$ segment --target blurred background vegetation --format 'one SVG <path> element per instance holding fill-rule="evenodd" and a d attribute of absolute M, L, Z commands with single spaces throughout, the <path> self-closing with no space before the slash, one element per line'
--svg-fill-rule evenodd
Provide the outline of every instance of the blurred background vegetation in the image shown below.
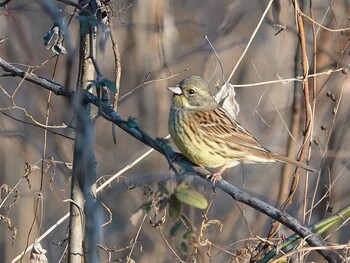
<path fill-rule="evenodd" d="M 167 123 L 171 95 L 165 88 L 190 75 L 201 75 L 211 84 L 213 94 L 222 76 L 228 77 L 247 44 L 269 1 L 240 0 L 236 1 L 162 0 L 144 1 L 112 1 L 114 28 L 121 57 L 122 73 L 118 111 L 123 118 L 136 117 L 140 127 L 153 137 L 164 137 L 168 134 Z M 297 193 L 286 211 L 305 224 L 313 223 L 349 204 L 349 135 L 349 81 L 346 70 L 320 75 L 316 80 L 310 79 L 311 99 L 314 103 L 314 121 L 309 165 L 322 171 L 319 176 L 312 174 L 307 177 L 302 172 Z M 18 196 L 12 195 L 1 209 L 0 213 L 11 220 L 11 225 L 17 228 L 17 237 L 12 239 L 13 233 L 5 223 L 0 225 L 0 253 L 8 263 L 41 233 L 50 227 L 69 210 L 69 202 L 62 202 L 70 198 L 70 168 L 66 164 L 72 163 L 74 139 L 74 113 L 64 97 L 51 96 L 49 125 L 56 126 L 67 124 L 68 128 L 53 129 L 66 137 L 48 132 L 46 155 L 47 160 L 43 183 L 42 202 L 35 220 L 37 192 L 40 186 L 40 169 L 33 170 L 29 177 L 18 185 Z M 2 76 L 0 80 L 0 185 L 14 186 L 25 173 L 25 163 L 40 167 L 45 142 L 43 128 L 31 125 L 33 121 L 24 111 L 39 123 L 44 123 L 49 92 L 21 79 Z M 304 108 L 300 82 L 292 81 L 235 88 L 240 111 L 237 119 L 269 149 L 287 155 L 288 140 L 297 149 L 290 156 L 295 159 L 303 138 Z M 230 82 L 235 85 L 301 77 L 298 39 L 293 4 L 289 1 L 275 1 L 261 25 L 247 53 Z M 6 7 L 0 8 L 0 56 L 8 62 L 25 69 L 37 66 L 34 73 L 64 84 L 66 76 L 65 66 L 66 56 L 60 56 L 55 70 L 56 59 L 47 60 L 54 55 L 43 44 L 43 35 L 53 26 L 53 20 L 40 1 L 10 1 Z M 139 207 L 151 198 L 151 194 L 158 189 L 158 182 L 165 180 L 172 174 L 165 158 L 157 152 L 153 153 L 124 173 L 100 195 L 101 201 L 112 213 L 111 222 L 102 228 L 101 245 L 123 250 L 112 254 L 112 260 L 124 259 L 131 250 L 127 248 L 136 235 L 142 221 L 132 224 L 129 219 Z M 255 242 L 253 238 L 266 236 L 272 220 L 257 211 L 236 202 L 222 192 L 213 192 L 209 186 L 192 185 L 212 203 L 206 214 L 209 220 L 219 220 L 223 225 L 222 232 L 217 225 L 209 226 L 203 238 L 212 241 L 211 250 L 206 246 L 198 248 L 209 263 L 209 252 L 213 262 L 229 262 L 233 252 Z M 281 177 L 283 164 L 266 164 L 262 165 L 243 165 L 230 169 L 223 177 L 231 183 L 278 207 L 287 195 L 294 170 L 290 166 L 286 177 Z M 111 124 L 102 118 L 95 118 L 95 150 L 99 177 L 108 178 L 133 161 L 150 148 L 117 128 L 117 144 L 113 144 Z M 312 22 L 304 17 L 310 73 L 327 71 L 349 66 L 349 43 L 350 31 L 330 31 L 315 25 L 317 39 L 313 39 Z M 145 219 L 132 258 L 138 262 L 175 262 L 175 258 L 156 227 Z M 331 29 L 349 28 L 350 3 L 346 0 L 341 1 L 311 1 L 314 20 Z M 50 262 L 58 262 L 64 250 L 68 221 L 65 221 L 40 243 L 46 251 Z M 104 77 L 114 80 L 114 62 L 108 30 L 98 32 L 100 40 L 107 36 L 106 45 L 101 42 L 97 54 L 97 62 Z M 74 65 L 69 84 L 73 90 L 76 84 L 79 32 L 77 19 L 73 18 L 69 24 L 70 40 L 73 44 Z M 182 237 L 169 237 L 169 230 L 175 222 L 168 217 L 161 227 L 168 242 L 176 250 Z M 330 231 L 329 242 L 344 243 L 349 241 L 349 226 L 344 226 L 341 231 Z M 184 207 L 184 211 L 194 226 L 199 230 L 203 211 L 192 207 Z M 61 15 L 66 18 L 74 12 L 74 8 L 63 1 L 52 1 Z M 214 54 L 204 35 L 212 42 L 224 68 L 223 73 Z M 300 117 L 292 122 L 293 104 L 299 106 Z M 101 221 L 108 221 L 108 211 L 101 206 Z M 134 187 L 124 183 L 131 179 L 142 183 Z M 292 140 L 289 131 L 297 124 L 297 131 Z M 310 16 L 309 1 L 302 9 Z M 280 235 L 292 234 L 288 229 L 282 228 Z M 107 253 L 101 251 L 103 262 L 107 261 Z M 316 65 L 313 60 L 314 44 L 317 56 Z M 0 201 L 7 195 L 3 186 Z M 174 184 L 168 181 L 167 186 L 171 190 Z M 5 93 L 14 95 L 11 100 Z M 312 206 L 312 212 L 305 214 Z"/>

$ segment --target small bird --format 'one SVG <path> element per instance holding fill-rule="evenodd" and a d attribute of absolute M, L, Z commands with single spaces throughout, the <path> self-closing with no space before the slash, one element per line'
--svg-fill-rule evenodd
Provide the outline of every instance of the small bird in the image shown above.
<path fill-rule="evenodd" d="M 209 168 L 220 168 L 218 172 L 213 173 L 208 176 L 214 183 L 227 168 L 235 166 L 241 163 L 258 163 L 279 162 L 291 164 L 316 173 L 318 171 L 302 163 L 281 155 L 271 152 L 259 143 L 256 138 L 231 117 L 228 112 L 219 105 L 214 99 L 210 93 L 208 83 L 199 76 L 190 76 L 181 81 L 176 87 L 168 87 L 169 90 L 173 92 L 172 104 L 170 109 L 168 126 L 170 134 L 179 150 L 190 160 L 197 165 Z"/>

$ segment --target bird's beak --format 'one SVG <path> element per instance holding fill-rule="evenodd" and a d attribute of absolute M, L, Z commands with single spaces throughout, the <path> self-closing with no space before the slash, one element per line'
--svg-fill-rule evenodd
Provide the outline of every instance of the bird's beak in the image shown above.
<path fill-rule="evenodd" d="M 175 94 L 180 95 L 182 94 L 182 91 L 180 87 L 176 86 L 177 87 L 168 87 L 168 91 L 169 90 Z"/>

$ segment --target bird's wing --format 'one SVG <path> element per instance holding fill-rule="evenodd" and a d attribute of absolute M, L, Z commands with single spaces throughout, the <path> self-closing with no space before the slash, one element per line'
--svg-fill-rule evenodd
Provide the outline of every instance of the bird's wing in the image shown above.
<path fill-rule="evenodd" d="M 213 138 L 213 140 L 222 141 L 222 140 L 235 145 L 248 148 L 253 149 L 267 153 L 271 152 L 268 150 L 259 143 L 252 134 L 243 127 L 232 118 L 230 116 L 223 108 L 219 107 L 215 109 L 210 111 L 203 111 L 197 112 L 193 117 L 197 120 L 192 120 L 199 123 L 199 131 L 210 138 Z"/>

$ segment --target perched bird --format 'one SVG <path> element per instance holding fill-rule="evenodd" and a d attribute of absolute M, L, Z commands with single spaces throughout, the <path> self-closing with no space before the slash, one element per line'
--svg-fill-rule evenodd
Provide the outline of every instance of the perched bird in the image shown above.
<path fill-rule="evenodd" d="M 208 83 L 198 76 L 191 76 L 181 81 L 176 87 L 169 87 L 168 89 L 173 92 L 172 104 L 170 109 L 168 126 L 170 134 L 179 150 L 190 160 L 197 165 L 209 168 L 221 168 L 209 176 L 213 182 L 218 179 L 227 168 L 235 166 L 241 163 L 254 163 L 281 162 L 291 164 L 313 172 L 317 172 L 316 170 L 302 163 L 269 151 L 264 147 L 244 128 L 231 117 L 226 110 L 219 106 L 210 93 Z"/>

